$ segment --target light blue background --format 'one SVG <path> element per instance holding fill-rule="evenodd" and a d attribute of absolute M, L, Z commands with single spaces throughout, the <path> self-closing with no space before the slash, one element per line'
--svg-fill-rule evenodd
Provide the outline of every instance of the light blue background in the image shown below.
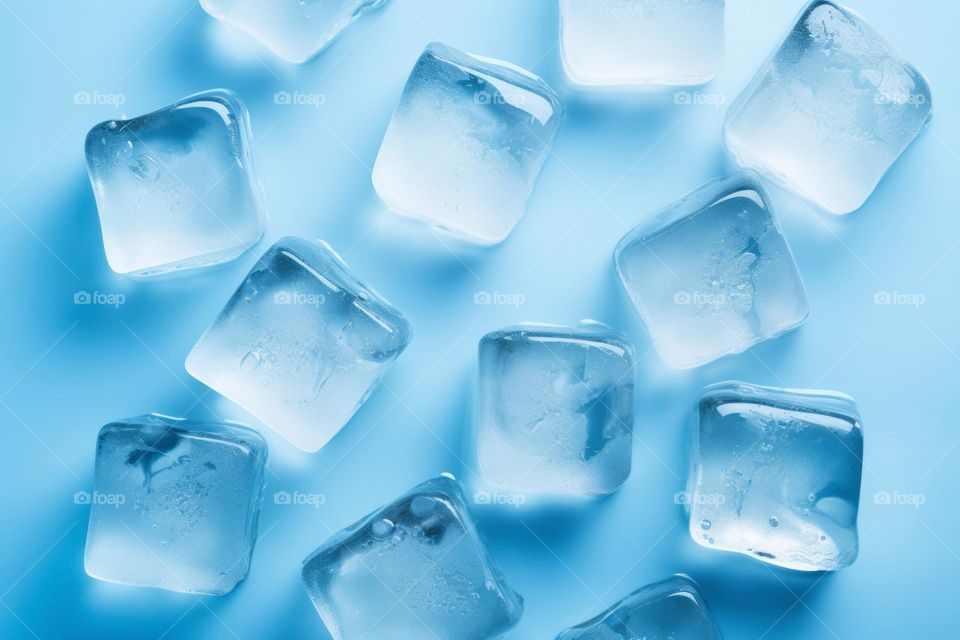
<path fill-rule="evenodd" d="M 643 356 L 640 362 L 634 472 L 613 497 L 579 509 L 551 513 L 490 507 L 476 509 L 482 531 L 512 584 L 526 597 L 526 614 L 511 638 L 547 638 L 649 582 L 683 570 L 699 580 L 727 638 L 956 638 L 956 599 L 960 589 L 958 393 L 960 224 L 955 197 L 960 176 L 960 47 L 960 6 L 944 1 L 858 0 L 851 2 L 929 78 L 934 94 L 934 122 L 901 159 L 862 210 L 842 219 L 819 213 L 778 194 L 781 216 L 809 290 L 812 312 L 808 323 L 788 336 L 692 372 L 670 371 L 661 364 L 619 293 L 611 263 L 611 249 L 630 226 L 707 180 L 729 171 L 721 144 L 722 114 L 796 16 L 800 1 L 730 0 L 727 13 L 728 55 L 720 76 L 701 91 L 726 104 L 674 105 L 672 98 L 586 98 L 565 86 L 558 60 L 556 0 L 397 0 L 353 28 L 317 61 L 300 67 L 282 63 L 252 41 L 208 17 L 194 0 L 86 0 L 50 2 L 0 0 L 0 145 L 0 225 L 2 344 L 0 363 L 2 512 L 0 528 L 0 637 L 327 637 L 298 580 L 301 559 L 332 533 L 425 478 L 448 469 L 471 481 L 461 457 L 472 414 L 476 342 L 488 330 L 523 320 L 570 323 L 589 316 L 629 331 Z M 339 436 L 318 455 L 304 455 L 266 431 L 273 453 L 250 577 L 228 596 L 206 598 L 104 584 L 88 578 L 81 567 L 88 507 L 74 504 L 73 493 L 91 489 L 95 436 L 102 423 L 150 411 L 244 419 L 242 411 L 188 377 L 181 364 L 191 346 L 268 242 L 286 233 L 327 239 L 361 275 L 408 315 L 417 334 L 380 389 Z M 837 389 L 858 398 L 867 438 L 861 509 L 861 556 L 853 567 L 830 576 L 791 574 L 743 557 L 702 550 L 690 540 L 672 495 L 682 488 L 686 416 L 702 385 L 731 378 L 772 385 Z M 386 212 L 370 186 L 370 166 L 407 73 L 422 47 L 432 39 L 516 63 L 540 74 L 565 97 L 570 111 L 522 222 L 506 243 L 487 252 L 466 251 Z M 199 90 L 220 86 L 235 90 L 251 109 L 257 165 L 271 216 L 266 242 L 225 268 L 187 278 L 141 284 L 112 274 L 104 261 L 97 217 L 81 154 L 86 129 L 119 111 L 108 104 L 75 104 L 74 93 L 123 95 L 122 113 L 137 116 Z M 74 305 L 76 291 L 124 294 L 121 308 Z M 320 508 L 273 504 L 276 491 L 324 494 Z M 324 95 L 318 108 L 273 104 L 277 90 Z M 520 307 L 474 304 L 477 291 L 522 294 Z M 874 304 L 877 292 L 918 294 L 919 306 Z M 875 503 L 876 492 L 912 497 L 920 506 Z"/>

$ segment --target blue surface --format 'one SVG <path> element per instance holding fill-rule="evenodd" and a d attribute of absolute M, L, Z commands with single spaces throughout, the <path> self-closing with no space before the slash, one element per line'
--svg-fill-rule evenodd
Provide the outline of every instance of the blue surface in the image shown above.
<path fill-rule="evenodd" d="M 728 56 L 715 82 L 679 99 L 574 96 L 562 81 L 556 45 L 557 12 L 554 0 L 397 0 L 355 27 L 311 65 L 291 67 L 205 14 L 193 0 L 41 2 L 1 0 L 0 69 L 5 89 L 0 130 L 0 240 L 7 276 L 0 281 L 4 335 L 0 363 L 0 406 L 5 436 L 0 458 L 5 489 L 0 551 L 0 637 L 326 637 L 299 580 L 300 561 L 329 535 L 426 478 L 448 469 L 470 480 L 461 458 L 473 411 L 476 342 L 487 331 L 523 320 L 569 324 L 587 316 L 629 331 L 639 350 L 638 407 L 633 475 L 619 492 L 586 508 L 547 513 L 493 506 L 476 510 L 480 525 L 509 581 L 526 598 L 527 612 L 511 638 L 544 638 L 601 610 L 640 586 L 682 570 L 697 579 L 727 638 L 942 637 L 955 632 L 954 601 L 960 585 L 960 524 L 955 506 L 960 464 L 955 412 L 960 344 L 956 274 L 960 265 L 960 218 L 956 214 L 956 185 L 960 176 L 960 52 L 957 31 L 960 7 L 949 3 L 860 0 L 850 3 L 929 77 L 934 96 L 934 122 L 898 162 L 863 210 L 841 219 L 814 212 L 778 194 L 782 219 L 810 293 L 811 317 L 798 331 L 739 356 L 683 373 L 662 366 L 618 290 L 610 253 L 627 228 L 705 181 L 729 171 L 721 145 L 722 113 L 791 24 L 801 2 L 730 1 L 727 14 Z M 85 576 L 81 563 L 88 507 L 74 504 L 74 493 L 91 489 L 96 432 L 105 422 L 150 411 L 244 419 L 242 412 L 185 375 L 182 360 L 268 242 L 286 234 L 325 238 L 366 279 L 406 314 L 414 326 L 414 341 L 352 423 L 318 455 L 302 454 L 267 431 L 272 453 L 258 543 L 249 577 L 229 596 L 204 598 L 100 583 Z M 834 389 L 853 394 L 862 410 L 866 447 L 861 513 L 861 555 L 853 567 L 833 575 L 799 575 L 698 547 L 689 538 L 673 494 L 683 488 L 685 421 L 702 385 L 732 378 L 763 384 Z M 511 61 L 538 72 L 565 96 L 570 110 L 523 219 L 506 243 L 490 250 L 452 253 L 453 245 L 385 212 L 370 186 L 370 167 L 407 73 L 426 43 L 435 40 Z M 265 242 L 219 271 L 163 282 L 138 283 L 112 274 L 105 263 L 93 198 L 83 165 L 83 138 L 89 127 L 116 113 L 114 93 L 126 98 L 119 110 L 135 116 L 215 85 L 234 89 L 250 108 L 256 145 L 253 151 L 271 215 Z M 124 295 L 122 306 L 73 304 L 77 291 Z M 477 292 L 522 294 L 523 305 L 474 304 Z M 289 91 L 292 104 L 275 104 L 274 93 Z M 300 496 L 275 505 L 276 491 Z"/>

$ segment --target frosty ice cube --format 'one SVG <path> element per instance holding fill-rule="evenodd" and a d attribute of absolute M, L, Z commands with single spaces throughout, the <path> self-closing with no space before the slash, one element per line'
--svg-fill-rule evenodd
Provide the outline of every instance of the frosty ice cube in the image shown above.
<path fill-rule="evenodd" d="M 379 196 L 396 212 L 422 219 L 442 230 L 478 244 L 494 244 L 504 240 L 520 219 L 563 116 L 563 108 L 553 90 L 531 73 L 505 62 L 463 53 L 441 43 L 430 44 L 417 62 L 407 82 L 380 149 L 373 172 L 373 183 Z"/>
<path fill-rule="evenodd" d="M 91 506 L 84 561 L 86 572 L 96 579 L 128 585 L 153 587 L 182 592 L 216 595 L 230 592 L 247 574 L 256 538 L 257 522 L 267 445 L 255 431 L 235 424 L 207 424 L 151 414 L 109 423 L 98 433 L 93 494 L 81 494 Z"/>
<path fill-rule="evenodd" d="M 672 366 L 684 368 L 701 365 L 726 354 L 739 353 L 758 343 L 801 325 L 808 313 L 806 295 L 794 258 L 772 212 L 767 196 L 753 177 L 743 174 L 708 183 L 626 234 L 614 251 L 618 274 L 662 358 Z"/>
<path fill-rule="evenodd" d="M 814 0 L 801 13 L 794 27 L 726 114 L 725 142 L 739 164 L 754 168 L 829 211 L 840 214 L 852 212 L 862 206 L 888 170 L 931 118 L 932 100 L 926 80 L 859 15 L 833 2 Z"/>
<path fill-rule="evenodd" d="M 634 395 L 635 351 L 624 335 L 600 323 L 586 322 L 571 328 L 539 324 L 525 324 L 486 334 L 479 343 L 479 384 L 477 438 L 478 461 L 483 474 L 494 483 L 519 493 L 602 495 L 615 491 L 630 475 Z"/>
<path fill-rule="evenodd" d="M 691 463 L 686 504 L 689 511 L 689 531 L 695 542 L 706 547 L 742 553 L 779 566 L 806 571 L 834 570 L 853 564 L 858 552 L 857 518 L 862 471 L 863 435 L 856 404 L 850 397 L 834 392 L 778 389 L 731 382 L 710 386 L 699 403 L 691 446 Z"/>
<path fill-rule="evenodd" d="M 689 640 L 722 640 L 721 634 L 695 582 L 684 574 L 677 574 L 667 579 L 644 587 L 634 592 L 594 618 L 562 632 L 555 640 Z"/>
<path fill-rule="evenodd" d="M 569 78 L 576 84 L 597 87 L 624 87 L 650 85 L 694 85 L 706 83 L 715 76 L 722 63 L 724 46 L 724 0 L 559 0 L 561 29 L 560 48 L 564 68 Z"/>
<path fill-rule="evenodd" d="M 186 360 L 186 369 L 194 377 L 235 402 L 304 451 L 317 451 L 348 422 L 392 362 L 406 347 L 412 335 L 406 319 L 384 299 L 357 279 L 328 244 L 289 237 L 279 240 L 258 261 L 211 326 L 200 338 Z"/>
<path fill-rule="evenodd" d="M 254 174 L 250 146 L 251 134 L 247 110 L 233 93 L 225 90 L 212 90 L 192 95 L 170 106 L 130 120 L 110 120 L 93 127 L 86 137 L 85 150 L 87 166 L 98 208 L 105 252 L 110 267 L 118 273 L 148 276 L 183 269 L 206 266 L 232 260 L 257 243 L 262 237 L 265 219 L 260 185 Z"/>
<path fill-rule="evenodd" d="M 200 0 L 200 4 L 207 13 L 251 35 L 283 59 L 297 63 L 305 62 L 323 51 L 341 32 L 362 15 L 385 4 L 388 0 Z"/>
<path fill-rule="evenodd" d="M 301 574 L 309 596 L 334 640 L 423 640 L 431 637 L 446 640 L 487 640 L 499 637 L 518 622 L 523 610 L 522 598 L 510 588 L 486 550 L 469 513 L 460 484 L 445 475 L 418 485 L 400 498 L 335 535 L 305 560 Z"/>

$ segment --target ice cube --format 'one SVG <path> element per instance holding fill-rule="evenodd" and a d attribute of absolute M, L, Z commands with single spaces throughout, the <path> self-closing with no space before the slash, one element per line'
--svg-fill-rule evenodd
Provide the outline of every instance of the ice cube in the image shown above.
<path fill-rule="evenodd" d="M 101 428 L 97 441 L 94 493 L 80 494 L 91 507 L 84 562 L 87 574 L 97 579 L 122 584 L 160 588 L 180 592 L 218 595 L 231 591 L 247 574 L 256 538 L 258 516 L 267 445 L 255 431 L 235 424 L 208 424 L 153 414 L 113 422 Z"/>
<path fill-rule="evenodd" d="M 289 237 L 279 240 L 258 261 L 211 326 L 200 338 L 186 360 L 186 369 L 194 377 L 235 402 L 304 451 L 315 451 L 324 446 L 351 418 L 395 358 L 405 349 L 412 335 L 406 319 L 384 299 L 357 279 L 338 255 L 327 244 Z"/>
<path fill-rule="evenodd" d="M 85 150 L 87 167 L 96 198 L 107 261 L 117 273 L 147 276 L 183 269 L 206 266 L 232 260 L 257 243 L 263 234 L 265 216 L 260 185 L 254 174 L 250 146 L 251 134 L 247 110 L 233 93 L 225 90 L 212 90 L 189 96 L 166 108 L 129 120 L 110 120 L 94 126 L 86 136 Z"/>
<path fill-rule="evenodd" d="M 708 388 L 699 403 L 691 446 L 691 464 L 686 504 L 689 512 L 689 531 L 695 542 L 706 547 L 742 553 L 779 566 L 806 571 L 834 570 L 853 564 L 858 552 L 857 516 L 862 473 L 863 435 L 857 408 L 852 398 L 835 392 L 778 389 L 728 381 Z"/>
<path fill-rule="evenodd" d="M 615 251 L 615 261 L 621 280 L 662 358 L 673 366 L 686 368 L 701 365 L 724 355 L 741 352 L 761 341 L 772 338 L 801 324 L 808 314 L 806 295 L 794 258 L 769 205 L 769 200 L 754 177 L 742 174 L 708 183 L 634 229 L 621 240 Z"/>
<path fill-rule="evenodd" d="M 626 597 L 596 617 L 561 633 L 555 640 L 708 640 L 722 640 L 721 634 L 695 582 L 684 574 L 676 574 L 668 579 L 645 586 Z"/>
<path fill-rule="evenodd" d="M 447 640 L 486 640 L 499 637 L 518 622 L 523 610 L 523 599 L 507 585 L 498 567 L 488 554 L 468 510 L 459 482 L 443 475 L 416 486 L 401 497 L 335 535 L 305 560 L 301 574 L 309 596 L 334 640 L 361 638 L 368 640 L 424 640 L 432 637 Z"/>
<path fill-rule="evenodd" d="M 739 164 L 754 168 L 829 211 L 840 214 L 856 210 L 866 201 L 886 172 L 930 120 L 932 107 L 930 91 L 925 78 L 902 58 L 897 51 L 857 14 L 833 2 L 814 0 L 802 12 L 792 30 L 731 107 L 725 122 L 725 142 Z"/>
<path fill-rule="evenodd" d="M 364 14 L 385 4 L 389 0 L 200 0 L 200 4 L 207 13 L 251 35 L 280 57 L 291 62 L 300 63 L 309 60 L 324 50 L 343 30 Z"/>
<path fill-rule="evenodd" d="M 564 69 L 571 80 L 578 85 L 601 87 L 624 87 L 650 85 L 697 85 L 710 81 L 720 68 L 724 53 L 724 0 L 560 0 L 560 48 Z"/>
<path fill-rule="evenodd" d="M 627 337 L 601 323 L 584 322 L 574 328 L 530 323 L 495 331 L 483 337 L 479 345 L 479 380 L 477 454 L 482 473 L 492 482 L 518 493 L 584 495 L 603 495 L 615 491 L 630 475 L 634 395 L 635 353 Z"/>
<path fill-rule="evenodd" d="M 432 43 L 422 53 L 407 82 L 380 149 L 373 172 L 375 190 L 391 209 L 402 214 L 418 217 L 451 234 L 479 244 L 494 244 L 504 240 L 520 219 L 563 116 L 563 108 L 556 94 L 539 77 L 504 61 L 466 54 L 442 44 Z"/>

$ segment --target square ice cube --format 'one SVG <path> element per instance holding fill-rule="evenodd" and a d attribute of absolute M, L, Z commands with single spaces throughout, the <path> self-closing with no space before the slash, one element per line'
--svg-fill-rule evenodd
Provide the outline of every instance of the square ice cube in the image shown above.
<path fill-rule="evenodd" d="M 245 107 L 231 91 L 212 90 L 190 96 L 170 106 L 130 120 L 110 120 L 94 126 L 87 135 L 85 145 L 86 161 L 98 208 L 106 257 L 111 268 L 118 273 L 148 276 L 183 269 L 206 266 L 232 260 L 261 240 L 265 217 L 260 184 L 253 172 L 249 118 Z"/>
<path fill-rule="evenodd" d="M 391 503 L 333 536 L 304 561 L 302 576 L 307 592 L 334 640 L 361 638 L 368 640 L 423 640 L 437 637 L 446 640 L 486 640 L 499 637 L 518 622 L 523 612 L 523 599 L 508 586 L 497 566 L 488 554 L 468 510 L 459 483 L 443 475 L 419 485 Z"/>
<path fill-rule="evenodd" d="M 834 570 L 853 564 L 858 552 L 857 518 L 862 471 L 863 435 L 857 408 L 851 397 L 834 392 L 778 389 L 728 381 L 708 388 L 699 403 L 690 451 L 691 461 L 686 504 L 689 511 L 689 531 L 695 542 L 706 547 L 742 553 L 782 567 L 808 571 Z"/>
<path fill-rule="evenodd" d="M 558 96 L 540 78 L 507 62 L 468 54 L 435 42 L 427 47 L 412 70 L 382 143 L 373 171 L 373 183 L 378 194 L 393 211 L 422 219 L 448 233 L 479 244 L 494 244 L 504 240 L 520 219 L 564 114 Z"/>
<path fill-rule="evenodd" d="M 258 40 L 277 55 L 290 62 L 302 63 L 321 53 L 340 33 L 361 16 L 385 4 L 389 0 L 200 0 L 201 6 L 208 14 L 245 32 Z"/>
<path fill-rule="evenodd" d="M 929 121 L 933 105 L 926 79 L 859 15 L 830 1 L 814 0 L 803 10 L 791 31 L 729 110 L 724 124 L 726 144 L 739 164 L 754 168 L 829 211 L 840 214 L 852 212 L 862 206 L 888 170 Z"/>
<path fill-rule="evenodd" d="M 794 258 L 762 188 L 752 176 L 741 174 L 704 185 L 628 233 L 615 249 L 615 260 L 619 276 L 662 358 L 670 365 L 683 368 L 699 366 L 727 354 L 738 353 L 800 325 L 808 315 L 806 295 Z"/>
<path fill-rule="evenodd" d="M 339 256 L 326 244 L 287 236 L 276 243 L 262 256 L 207 331 L 200 338 L 185 361 L 189 374 L 234 401 L 304 451 L 318 451 L 348 422 L 392 362 L 405 349 L 412 335 L 406 319 L 384 299 L 356 278 Z"/>
<path fill-rule="evenodd" d="M 574 328 L 529 323 L 492 332 L 483 337 L 479 345 L 479 382 L 477 440 L 477 455 L 482 472 L 492 482 L 519 493 L 602 495 L 615 491 L 630 475 L 634 399 L 635 353 L 627 337 L 601 323 L 584 322 Z"/>
<path fill-rule="evenodd" d="M 686 575 L 676 574 L 668 579 L 645 586 L 624 598 L 596 617 L 562 632 L 555 640 L 639 640 L 643 639 L 686 640 L 722 640 L 721 634 L 695 582 Z"/>
<path fill-rule="evenodd" d="M 84 561 L 86 572 L 93 578 L 120 584 L 160 588 L 173 591 L 216 595 L 230 592 L 247 574 L 255 542 L 267 445 L 256 431 L 234 424 L 208 424 L 151 414 L 110 423 L 100 430 L 97 441 L 94 492 L 89 495 L 90 513 Z"/>
<path fill-rule="evenodd" d="M 724 53 L 724 0 L 560 0 L 560 49 L 564 68 L 569 78 L 578 85 L 598 87 L 624 87 L 650 85 L 694 85 L 706 83 L 714 77 L 721 65 Z"/>

